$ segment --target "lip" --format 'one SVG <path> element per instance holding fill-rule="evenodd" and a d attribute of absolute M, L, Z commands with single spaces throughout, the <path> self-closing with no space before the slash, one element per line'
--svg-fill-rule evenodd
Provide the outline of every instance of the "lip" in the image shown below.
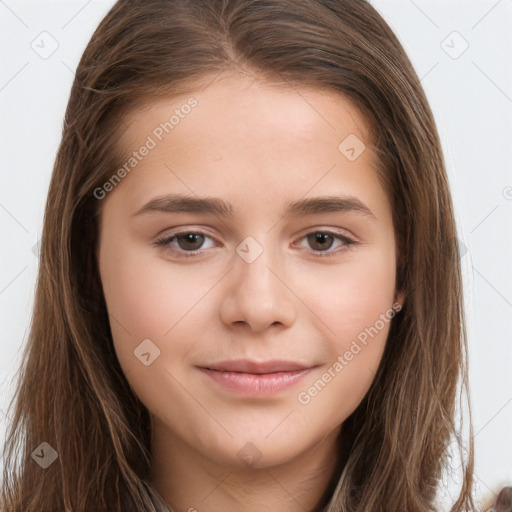
<path fill-rule="evenodd" d="M 313 366 L 291 361 L 274 360 L 262 362 L 258 362 L 246 360 L 238 360 L 234 361 L 227 361 L 198 368 L 209 378 L 226 390 L 247 396 L 267 396 L 281 392 L 295 385 L 315 367 Z"/>
<path fill-rule="evenodd" d="M 271 360 L 260 362 L 243 359 L 237 360 L 225 361 L 201 367 L 212 370 L 228 372 L 235 372 L 255 374 L 268 374 L 280 372 L 292 372 L 312 368 L 311 364 L 305 364 L 293 361 L 283 360 Z"/>

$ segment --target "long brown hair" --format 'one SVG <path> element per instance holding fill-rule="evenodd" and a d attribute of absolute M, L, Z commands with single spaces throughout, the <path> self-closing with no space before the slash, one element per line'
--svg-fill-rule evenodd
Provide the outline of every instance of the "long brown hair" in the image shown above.
<path fill-rule="evenodd" d="M 94 33 L 77 68 L 47 199 L 33 318 L 13 403 L 12 424 L 7 437 L 1 511 L 10 512 L 154 510 L 146 484 L 151 464 L 149 413 L 129 387 L 115 354 L 96 259 L 101 203 L 94 194 L 122 164 L 122 149 L 116 146 L 126 113 L 155 99 L 192 91 L 224 71 L 244 69 L 265 80 L 293 87 L 307 86 L 341 93 L 363 112 L 372 132 L 379 161 L 379 175 L 391 201 L 400 259 L 396 287 L 406 292 L 405 306 L 393 320 L 382 362 L 369 392 L 354 413 L 343 423 L 343 462 L 326 499 L 325 511 L 433 511 L 442 473 L 449 460 L 447 448 L 460 431 L 456 416 L 458 401 L 467 390 L 466 341 L 459 251 L 452 204 L 437 127 L 420 82 L 399 41 L 377 11 L 365 0 L 118 0 Z M 473 450 L 470 431 L 460 490 L 451 511 L 475 510 L 472 496 Z M 57 460 L 45 469 L 35 462 L 34 453 L 44 441 L 56 451 Z"/>

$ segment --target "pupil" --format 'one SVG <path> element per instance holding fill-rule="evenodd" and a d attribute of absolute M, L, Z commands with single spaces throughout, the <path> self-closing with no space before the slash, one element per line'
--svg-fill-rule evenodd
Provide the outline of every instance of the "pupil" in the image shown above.
<path fill-rule="evenodd" d="M 200 248 L 204 240 L 204 236 L 200 234 L 188 233 L 189 234 L 179 235 L 178 240 L 179 244 L 182 249 L 189 249 L 194 250 Z M 186 244 L 192 244 L 192 247 L 189 245 Z M 181 243 L 184 242 L 184 244 Z"/>
<path fill-rule="evenodd" d="M 333 242 L 333 238 L 331 235 L 324 233 L 316 233 L 308 236 L 310 244 L 311 244 L 312 248 L 321 250 L 325 250 L 331 248 Z M 314 244 L 319 244 L 316 248 Z M 326 244 L 327 241 L 327 246 Z"/>

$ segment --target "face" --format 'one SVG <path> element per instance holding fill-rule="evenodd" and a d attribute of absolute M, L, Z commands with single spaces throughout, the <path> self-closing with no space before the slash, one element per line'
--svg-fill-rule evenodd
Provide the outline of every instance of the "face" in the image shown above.
<path fill-rule="evenodd" d="M 148 410 L 159 432 L 199 455 L 224 465 L 269 467 L 294 459 L 339 429 L 367 393 L 382 356 L 395 304 L 402 299 L 395 291 L 396 248 L 390 203 L 377 175 L 375 160 L 364 119 L 349 101 L 334 93 L 308 89 L 279 89 L 246 77 L 227 77 L 196 92 L 152 104 L 128 117 L 129 127 L 119 142 L 127 155 L 124 171 L 95 193 L 101 202 L 102 220 L 98 254 L 100 271 L 116 353 L 130 385 Z"/>

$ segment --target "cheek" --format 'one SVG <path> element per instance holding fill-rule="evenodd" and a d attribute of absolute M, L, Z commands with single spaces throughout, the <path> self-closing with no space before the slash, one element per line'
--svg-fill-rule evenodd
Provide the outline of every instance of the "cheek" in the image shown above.
<path fill-rule="evenodd" d="M 311 317 L 328 342 L 329 354 L 323 373 L 306 383 L 296 398 L 310 413 L 329 414 L 332 425 L 336 425 L 354 411 L 368 390 L 374 378 L 384 350 L 391 322 L 395 315 L 392 309 L 395 292 L 395 261 L 392 251 L 382 252 L 361 252 L 344 265 L 321 267 L 304 282 L 302 290 L 308 306 L 313 313 Z"/>
<path fill-rule="evenodd" d="M 197 267 L 189 266 L 186 271 L 180 271 L 161 258 L 147 258 L 147 248 L 144 252 L 134 247 L 116 247 L 111 243 L 105 243 L 101 266 L 102 282 L 109 315 L 114 348 L 121 367 L 133 391 L 153 414 L 165 416 L 168 412 L 169 403 L 173 403 L 173 410 L 188 410 L 190 398 L 180 384 L 186 380 L 182 370 L 183 362 L 187 360 L 189 352 L 194 349 L 197 332 L 203 330 L 199 323 L 209 321 L 201 307 L 201 299 L 213 285 L 214 279 L 211 275 L 206 275 Z M 173 418 L 172 423 L 178 426 L 182 420 L 178 418 Z M 144 361 L 144 356 L 147 352 L 149 360 Z"/>
<path fill-rule="evenodd" d="M 392 249 L 383 251 L 369 250 L 356 252 L 340 265 L 315 266 L 310 272 L 301 272 L 302 276 L 300 287 L 310 309 L 324 324 L 324 331 L 327 338 L 333 340 L 338 350 L 344 350 L 347 340 L 354 338 L 380 320 L 382 314 L 389 312 L 395 298 L 395 261 Z"/>
<path fill-rule="evenodd" d="M 213 285 L 214 281 L 213 273 L 199 266 L 185 266 L 179 271 L 166 260 L 156 257 L 148 258 L 147 248 L 123 247 L 116 239 L 105 240 L 100 257 L 100 270 L 104 294 L 110 318 L 110 323 L 115 349 L 121 364 L 127 372 L 140 364 L 134 356 L 134 352 L 143 340 L 150 339 L 161 352 L 168 352 L 170 347 L 168 340 L 172 338 L 172 355 L 180 357 L 190 349 L 187 336 L 175 336 L 189 320 L 201 299 Z"/>
<path fill-rule="evenodd" d="M 339 347 L 339 351 L 346 349 L 346 340 L 358 339 L 364 342 L 365 334 L 370 329 L 377 327 L 378 331 L 384 330 L 385 326 L 382 322 L 383 315 L 389 315 L 394 299 L 394 274 L 393 269 L 386 269 L 366 268 L 359 271 L 356 269 L 347 276 L 337 290 L 331 289 L 328 298 L 325 302 L 327 309 L 325 313 L 332 325 L 333 332 L 341 334 L 339 338 L 342 342 Z M 374 336 L 379 343 L 385 342 L 385 336 Z"/>
<path fill-rule="evenodd" d="M 325 336 L 329 341 L 329 352 L 328 361 L 316 376 L 303 384 L 296 397 L 306 422 L 319 425 L 311 428 L 335 428 L 348 418 L 360 404 L 375 378 L 386 344 L 391 322 L 395 315 L 392 309 L 392 285 L 383 282 L 381 291 L 358 280 L 357 292 L 348 285 L 337 295 L 338 301 L 333 294 L 331 302 L 325 296 L 324 301 L 330 305 L 320 312 L 329 324 L 329 329 L 324 329 Z"/>

